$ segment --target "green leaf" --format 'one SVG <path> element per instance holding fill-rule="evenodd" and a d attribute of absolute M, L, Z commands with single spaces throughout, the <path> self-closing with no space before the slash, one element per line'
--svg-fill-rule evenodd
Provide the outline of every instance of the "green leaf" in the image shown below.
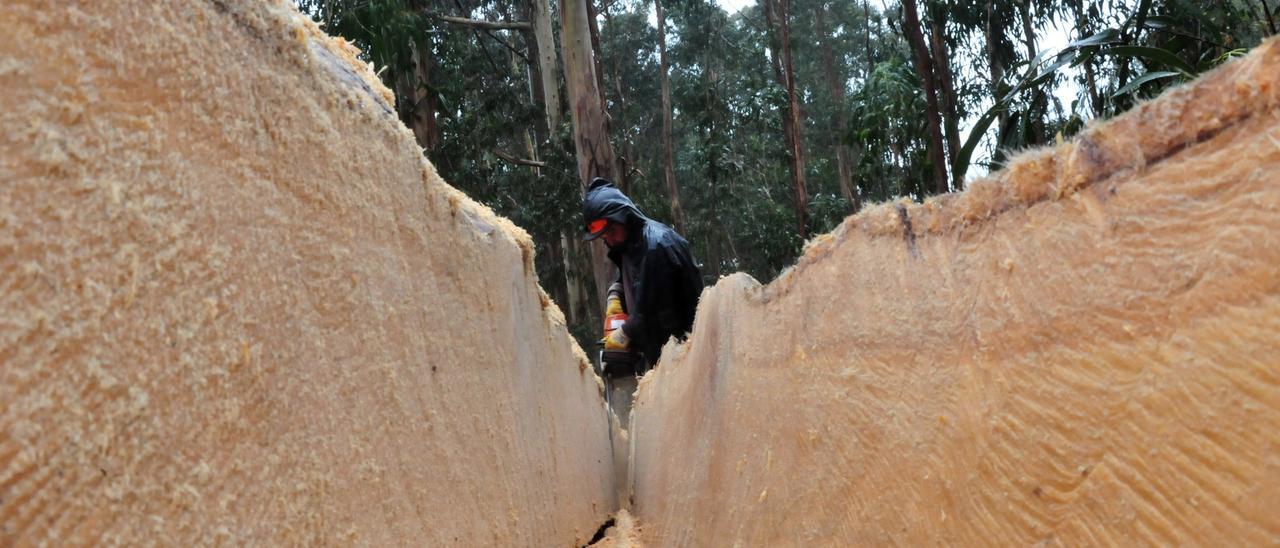
<path fill-rule="evenodd" d="M 1248 52 L 1248 48 L 1237 48 L 1223 53 L 1222 55 L 1214 59 L 1214 65 L 1220 64 L 1232 59 L 1245 56 Z"/>
<path fill-rule="evenodd" d="M 1151 16 L 1144 21 L 1144 27 L 1151 29 L 1163 29 L 1176 26 L 1177 21 L 1173 18 L 1168 16 Z"/>
<path fill-rule="evenodd" d="M 1004 109 L 1002 103 L 998 102 L 984 114 L 975 124 L 958 153 L 953 168 L 954 178 L 962 181 L 970 164 L 973 152 L 992 123 Z"/>
<path fill-rule="evenodd" d="M 1126 20 L 1122 26 L 1123 30 L 1127 31 L 1130 25 L 1134 23 L 1136 19 L 1145 17 L 1149 10 L 1151 2 L 1151 0 L 1140 0 L 1139 4 L 1136 10 L 1134 10 L 1132 15 Z"/>
<path fill-rule="evenodd" d="M 1111 97 L 1117 97 L 1137 90 L 1141 85 L 1151 81 L 1180 75 L 1183 73 L 1171 71 L 1153 71 L 1145 74 L 1135 79 L 1114 93 Z"/>
<path fill-rule="evenodd" d="M 1033 84 L 1041 82 L 1048 76 L 1050 76 L 1063 66 L 1069 64 L 1073 59 L 1073 57 L 1066 55 L 1060 55 L 1058 59 L 1052 64 L 1041 69 L 1034 79 Z"/>
<path fill-rule="evenodd" d="M 1086 50 L 1081 50 L 1077 51 L 1073 58 L 1071 65 L 1072 69 L 1078 67 L 1086 63 L 1091 61 L 1096 54 L 1097 50 L 1095 49 L 1090 49 Z"/>
<path fill-rule="evenodd" d="M 1050 53 L 1050 49 L 1042 49 L 1031 62 L 1029 67 L 1032 71 L 1040 67 L 1046 57 Z"/>
<path fill-rule="evenodd" d="M 1105 49 L 1100 53 L 1136 57 L 1146 58 L 1176 69 L 1189 77 L 1193 77 L 1196 73 L 1196 69 L 1172 52 L 1160 48 L 1145 46 L 1129 46 L 1116 46 Z"/>
<path fill-rule="evenodd" d="M 1119 30 L 1112 28 L 1108 28 L 1083 39 L 1067 44 L 1064 49 L 1072 49 L 1116 43 L 1121 41 Z"/>

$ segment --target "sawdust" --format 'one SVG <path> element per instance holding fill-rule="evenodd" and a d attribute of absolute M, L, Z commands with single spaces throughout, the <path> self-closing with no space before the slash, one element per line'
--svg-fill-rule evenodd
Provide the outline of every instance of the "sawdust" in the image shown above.
<path fill-rule="evenodd" d="M 603 538 L 589 545 L 598 548 L 643 548 L 644 544 L 640 540 L 640 528 L 635 521 L 634 517 L 624 508 L 614 518 L 615 524 L 607 529 Z"/>

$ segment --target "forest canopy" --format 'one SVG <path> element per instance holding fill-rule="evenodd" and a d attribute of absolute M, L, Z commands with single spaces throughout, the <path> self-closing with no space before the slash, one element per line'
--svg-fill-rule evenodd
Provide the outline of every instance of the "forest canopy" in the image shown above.
<path fill-rule="evenodd" d="M 1093 119 L 1107 118 L 1241 54 L 1276 32 L 1276 0 L 982 1 L 753 0 L 731 13 L 712 0 L 294 0 L 325 29 L 354 43 L 397 98 L 396 110 L 445 180 L 528 230 L 536 241 L 538 274 L 582 343 L 597 337 L 602 258 L 581 241 L 580 195 L 588 172 L 613 178 L 649 216 L 677 228 L 690 242 L 707 282 L 737 270 L 768 281 L 795 260 L 807 238 L 830 230 L 866 204 L 904 197 L 919 201 L 934 194 L 963 189 L 966 180 L 999 168 L 1013 152 L 1071 136 Z"/>

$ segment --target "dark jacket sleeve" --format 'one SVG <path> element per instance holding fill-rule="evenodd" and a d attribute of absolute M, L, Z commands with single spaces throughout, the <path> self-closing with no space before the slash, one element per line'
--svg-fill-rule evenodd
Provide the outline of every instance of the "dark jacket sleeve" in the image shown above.
<path fill-rule="evenodd" d="M 681 334 L 692 331 L 697 305 L 704 287 L 701 274 L 689 251 L 687 243 L 680 247 L 682 261 L 679 279 L 682 287 L 681 298 Z"/>
<path fill-rule="evenodd" d="M 655 342 L 649 340 L 651 332 L 655 326 L 651 325 L 655 315 L 659 314 L 662 307 L 661 297 L 665 290 L 666 280 L 671 269 L 667 260 L 667 254 L 660 246 L 646 250 L 637 269 L 639 275 L 633 281 L 633 296 L 636 302 L 628 304 L 628 319 L 622 328 L 636 348 L 647 348 Z"/>
<path fill-rule="evenodd" d="M 634 283 L 636 306 L 628 309 L 629 318 L 624 328 L 634 347 L 655 359 L 660 355 L 661 346 L 672 336 L 680 338 L 691 329 L 696 305 L 702 289 L 701 277 L 682 239 L 653 247 L 646 252 L 638 269 L 639 275 Z"/>

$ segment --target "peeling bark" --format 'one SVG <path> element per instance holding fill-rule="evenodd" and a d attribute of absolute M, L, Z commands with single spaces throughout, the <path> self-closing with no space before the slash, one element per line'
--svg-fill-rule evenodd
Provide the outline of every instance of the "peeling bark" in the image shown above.
<path fill-rule="evenodd" d="M 587 0 L 566 0 L 561 4 L 562 46 L 564 72 L 570 100 L 570 111 L 574 132 L 574 142 L 580 182 L 584 191 L 591 179 L 598 176 L 614 179 L 616 162 L 607 134 L 606 118 L 602 105 L 588 21 Z M 613 269 L 605 254 L 602 243 L 596 241 L 590 245 L 593 276 L 596 285 L 597 309 L 602 309 L 607 288 L 612 281 Z"/>
<path fill-rule="evenodd" d="M 553 32 L 551 26 L 551 16 L 548 0 L 531 0 L 533 11 L 533 33 L 535 37 L 537 50 L 537 65 L 539 69 L 540 85 L 549 133 L 553 134 L 560 123 L 561 113 L 559 88 L 556 76 L 556 53 Z"/>

